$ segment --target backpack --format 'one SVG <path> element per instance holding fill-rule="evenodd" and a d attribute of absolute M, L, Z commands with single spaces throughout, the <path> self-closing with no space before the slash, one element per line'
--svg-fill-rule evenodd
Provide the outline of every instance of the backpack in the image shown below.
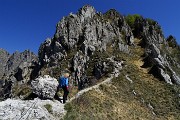
<path fill-rule="evenodd" d="M 66 85 L 66 78 L 65 80 L 64 76 L 61 76 L 59 79 L 59 87 L 61 88 Z"/>

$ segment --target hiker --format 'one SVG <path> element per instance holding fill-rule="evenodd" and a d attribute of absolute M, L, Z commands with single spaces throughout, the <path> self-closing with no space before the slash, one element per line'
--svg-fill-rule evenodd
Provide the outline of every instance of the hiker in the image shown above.
<path fill-rule="evenodd" d="M 63 103 L 66 103 L 67 97 L 69 93 L 69 89 L 68 86 L 69 88 L 68 83 L 69 73 L 65 73 L 64 76 L 59 78 L 60 84 L 61 89 L 62 88 L 64 92 L 63 97 Z"/>
<path fill-rule="evenodd" d="M 57 91 L 55 95 L 55 99 L 56 99 L 61 102 L 61 100 L 58 95 L 59 94 L 57 94 L 60 88 L 62 88 L 64 93 L 63 96 L 63 103 L 66 103 L 67 97 L 69 93 L 69 89 L 68 86 L 69 88 L 68 83 L 69 73 L 65 73 L 62 77 L 59 78 L 59 85 L 57 89 Z"/>

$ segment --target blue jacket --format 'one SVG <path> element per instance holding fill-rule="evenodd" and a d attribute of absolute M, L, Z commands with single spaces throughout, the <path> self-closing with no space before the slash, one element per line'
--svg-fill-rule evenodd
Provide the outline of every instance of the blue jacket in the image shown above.
<path fill-rule="evenodd" d="M 60 84 L 59 83 L 60 87 L 67 86 L 68 86 L 68 78 L 62 77 L 59 78 L 59 82 Z"/>

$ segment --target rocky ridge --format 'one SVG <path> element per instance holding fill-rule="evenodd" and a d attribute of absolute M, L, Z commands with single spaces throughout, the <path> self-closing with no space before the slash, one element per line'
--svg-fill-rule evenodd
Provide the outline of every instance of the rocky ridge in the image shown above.
<path fill-rule="evenodd" d="M 25 51 L 21 53 L 17 51 L 11 55 L 9 53 L 2 49 L 0 49 L 1 57 L 1 64 L 0 68 L 2 72 L 1 71 L 0 78 L 0 79 L 9 80 L 17 81 L 24 80 L 28 80 L 30 79 L 30 75 L 34 68 L 35 64 L 37 61 L 38 60 L 36 55 L 30 51 L 29 50 L 25 50 Z"/>
<path fill-rule="evenodd" d="M 85 89 L 98 83 L 105 77 L 109 77 L 113 74 L 116 78 L 124 67 L 128 67 L 127 63 L 137 56 L 142 60 L 143 65 L 139 67 L 147 70 L 148 77 L 152 75 L 159 80 L 164 81 L 169 84 L 174 86 L 180 84 L 180 76 L 179 66 L 180 56 L 179 58 L 180 51 L 179 46 L 173 36 L 169 36 L 166 40 L 160 26 L 157 22 L 151 19 L 144 18 L 139 15 L 124 16 L 112 8 L 104 14 L 96 11 L 93 6 L 85 5 L 76 14 L 70 13 L 67 17 L 63 17 L 58 23 L 56 27 L 56 31 L 54 37 L 46 39 L 40 46 L 38 54 L 38 58 L 32 53 L 29 50 L 22 53 L 15 52 L 13 55 L 9 55 L 6 51 L 2 50 L 0 56 L 4 56 L 0 65 L 1 72 L 3 70 L 2 79 L 8 80 L 7 84 L 11 84 L 9 81 L 15 82 L 9 90 L 13 97 L 18 98 L 29 99 L 31 92 L 33 92 L 32 87 L 34 85 L 34 93 L 43 98 L 53 98 L 55 90 L 57 86 L 56 81 L 54 78 L 53 93 L 46 96 L 47 91 L 52 85 L 47 81 L 43 81 L 37 76 L 42 76 L 47 74 L 53 77 L 57 78 L 65 72 L 69 72 L 71 74 L 70 81 L 70 85 L 73 91 L 77 85 L 79 90 Z M 134 84 L 132 81 L 127 73 L 125 76 L 127 80 Z M 27 85 L 28 89 L 21 88 L 22 85 Z M 23 93 L 23 91 L 28 90 L 28 95 Z M 133 89 L 133 93 L 136 97 L 137 93 Z M 16 87 L 21 90 L 16 91 Z M 42 96 L 40 91 L 44 91 Z M 31 81 L 32 86 L 28 85 Z M 139 49 L 139 53 L 135 51 Z M 43 89 L 45 85 L 46 90 Z M 13 93 L 11 89 L 15 90 Z M 138 45 L 136 42 L 138 40 Z M 43 84 L 36 84 L 41 83 Z"/>

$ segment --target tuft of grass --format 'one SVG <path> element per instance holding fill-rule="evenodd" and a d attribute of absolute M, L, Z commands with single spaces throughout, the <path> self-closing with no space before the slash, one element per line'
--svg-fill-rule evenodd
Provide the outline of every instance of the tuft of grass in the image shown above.
<path fill-rule="evenodd" d="M 47 104 L 43 106 L 46 108 L 49 113 L 50 113 L 54 112 L 52 110 L 52 105 L 51 104 Z"/>

